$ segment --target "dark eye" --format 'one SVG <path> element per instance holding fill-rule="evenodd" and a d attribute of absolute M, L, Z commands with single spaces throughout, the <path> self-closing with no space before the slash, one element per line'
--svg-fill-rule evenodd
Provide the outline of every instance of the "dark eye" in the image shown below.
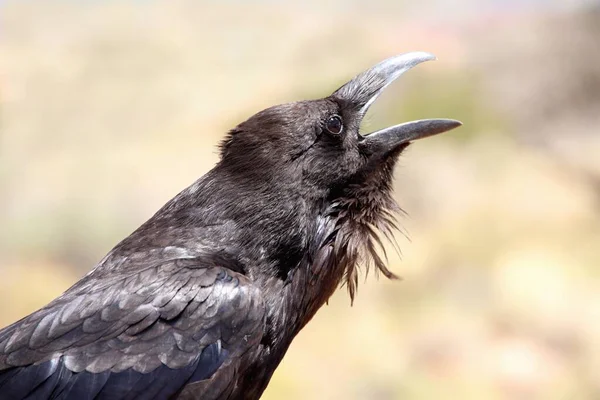
<path fill-rule="evenodd" d="M 325 124 L 325 129 L 326 127 L 327 131 L 333 134 L 337 135 L 341 133 L 343 129 L 343 124 L 340 116 L 337 115 L 333 115 L 328 118 Z"/>

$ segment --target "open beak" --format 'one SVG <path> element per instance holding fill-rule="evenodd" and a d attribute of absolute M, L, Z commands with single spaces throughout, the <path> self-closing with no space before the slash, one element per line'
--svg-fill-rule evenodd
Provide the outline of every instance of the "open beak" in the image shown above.
<path fill-rule="evenodd" d="M 345 84 L 333 93 L 332 97 L 348 102 L 357 108 L 361 120 L 367 111 L 383 90 L 406 71 L 423 62 L 437 59 L 434 55 L 424 52 L 412 52 L 395 56 L 387 59 L 369 69 L 364 71 Z M 364 137 L 360 145 L 366 147 L 371 152 L 388 152 L 403 144 L 422 138 L 445 132 L 462 125 L 459 121 L 448 119 L 427 119 L 403 123 L 374 132 Z"/>

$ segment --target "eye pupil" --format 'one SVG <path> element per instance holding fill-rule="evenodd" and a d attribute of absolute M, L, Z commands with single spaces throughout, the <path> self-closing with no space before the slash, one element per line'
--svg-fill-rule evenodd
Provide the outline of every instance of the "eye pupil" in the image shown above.
<path fill-rule="evenodd" d="M 325 126 L 328 131 L 333 134 L 340 134 L 343 128 L 343 124 L 341 119 L 338 115 L 334 115 L 334 116 L 329 117 L 327 121 L 326 122 L 326 126 Z"/>

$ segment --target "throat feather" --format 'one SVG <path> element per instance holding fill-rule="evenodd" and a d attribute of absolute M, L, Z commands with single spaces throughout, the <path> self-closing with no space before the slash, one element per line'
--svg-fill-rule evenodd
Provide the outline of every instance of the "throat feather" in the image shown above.
<path fill-rule="evenodd" d="M 371 269 L 375 270 L 376 275 L 380 273 L 391 280 L 399 278 L 387 268 L 386 243 L 391 245 L 396 251 L 400 251 L 395 238 L 395 233 L 400 231 L 396 217 L 404 212 L 397 204 L 392 197 L 389 190 L 383 190 L 373 195 L 373 193 L 355 193 L 351 196 L 342 198 L 333 203 L 331 215 L 335 222 L 335 234 L 331 244 L 333 250 L 331 255 L 342 271 L 340 278 L 341 284 L 346 286 L 352 303 L 357 290 L 360 270 L 364 270 L 366 277 Z"/>

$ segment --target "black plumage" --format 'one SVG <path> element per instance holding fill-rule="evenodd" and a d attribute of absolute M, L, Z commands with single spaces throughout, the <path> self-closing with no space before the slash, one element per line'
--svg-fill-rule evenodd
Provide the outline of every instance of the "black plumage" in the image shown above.
<path fill-rule="evenodd" d="M 116 246 L 91 272 L 48 305 L 0 331 L 0 399 L 258 399 L 296 334 L 301 330 L 341 283 L 347 284 L 352 299 L 356 291 L 358 265 L 373 266 L 387 277 L 394 277 L 376 251 L 383 248 L 382 239 L 391 238 L 396 227 L 393 215 L 399 210 L 390 193 L 394 161 L 412 140 L 449 130 L 461 124 L 451 120 L 425 120 L 398 125 L 364 136 L 359 133 L 359 125 L 370 104 L 387 85 L 412 66 L 434 58 L 426 53 L 409 53 L 386 60 L 361 74 L 324 99 L 279 105 L 260 112 L 232 130 L 221 145 L 221 160 L 211 171 L 177 195 L 136 231 Z"/>

